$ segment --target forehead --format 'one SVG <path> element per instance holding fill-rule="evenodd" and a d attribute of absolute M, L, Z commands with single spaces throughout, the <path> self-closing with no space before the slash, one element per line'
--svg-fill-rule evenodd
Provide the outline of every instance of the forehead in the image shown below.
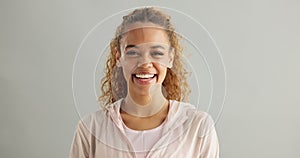
<path fill-rule="evenodd" d="M 170 43 L 169 41 L 169 37 L 168 37 L 166 32 L 165 29 L 162 28 L 154 24 L 150 23 L 137 23 L 132 25 L 126 29 L 127 31 L 123 36 L 122 40 L 121 41 L 121 45 L 138 45 L 148 43 L 160 43 L 164 45 L 168 45 Z"/>

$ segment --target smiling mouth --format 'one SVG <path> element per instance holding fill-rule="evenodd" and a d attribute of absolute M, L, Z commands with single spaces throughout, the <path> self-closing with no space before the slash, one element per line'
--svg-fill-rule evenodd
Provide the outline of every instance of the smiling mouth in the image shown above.
<path fill-rule="evenodd" d="M 135 78 L 137 82 L 142 84 L 146 84 L 151 82 L 154 78 L 157 78 L 157 74 L 147 73 L 138 73 L 136 74 L 132 74 L 132 82 L 133 80 L 133 83 Z"/>
<path fill-rule="evenodd" d="M 139 79 L 148 79 L 153 78 L 157 75 L 155 74 L 133 74 L 133 76 Z"/>

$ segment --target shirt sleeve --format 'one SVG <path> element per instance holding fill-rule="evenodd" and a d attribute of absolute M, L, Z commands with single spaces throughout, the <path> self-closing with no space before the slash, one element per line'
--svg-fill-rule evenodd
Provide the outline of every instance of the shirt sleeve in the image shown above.
<path fill-rule="evenodd" d="M 82 122 L 83 121 L 79 121 L 79 123 L 77 125 L 74 136 L 70 151 L 70 155 L 69 158 L 88 158 L 89 156 L 89 150 L 90 146 L 89 145 L 88 136 L 87 136 L 89 132 L 88 132 L 86 128 Z"/>
<path fill-rule="evenodd" d="M 208 115 L 205 120 L 203 124 L 203 128 L 202 128 L 205 132 L 201 134 L 200 139 L 200 158 L 219 158 L 219 144 L 217 134 L 215 128 L 213 119 Z"/>

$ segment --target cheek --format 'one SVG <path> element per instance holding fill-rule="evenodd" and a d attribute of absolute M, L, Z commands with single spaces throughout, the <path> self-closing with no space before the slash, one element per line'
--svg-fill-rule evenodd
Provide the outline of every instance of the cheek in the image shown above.
<path fill-rule="evenodd" d="M 131 75 L 134 69 L 134 65 L 126 64 L 122 64 L 123 74 L 126 80 L 128 81 L 131 77 Z"/>
<path fill-rule="evenodd" d="M 130 77 L 131 75 L 130 71 L 131 72 L 128 68 L 124 67 L 123 68 L 123 74 L 126 80 L 128 80 Z"/>
<path fill-rule="evenodd" d="M 162 83 L 165 79 L 167 72 L 167 68 L 165 67 L 161 67 L 159 70 L 160 74 L 159 77 L 159 81 L 158 82 Z"/>

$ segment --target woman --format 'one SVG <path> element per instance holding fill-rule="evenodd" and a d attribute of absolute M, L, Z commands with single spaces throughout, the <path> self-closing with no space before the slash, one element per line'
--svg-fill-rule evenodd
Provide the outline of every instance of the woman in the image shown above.
<path fill-rule="evenodd" d="M 139 158 L 150 157 L 186 157 L 215 158 L 219 157 L 219 146 L 214 124 L 210 116 L 206 112 L 197 111 L 193 105 L 183 102 L 188 99 L 189 89 L 186 78 L 187 72 L 183 67 L 182 54 L 182 50 L 178 41 L 178 36 L 175 32 L 174 28 L 170 21 L 170 17 L 155 8 L 141 8 L 135 10 L 128 15 L 123 17 L 123 22 L 117 29 L 114 39 L 110 42 L 110 55 L 106 63 L 106 74 L 102 81 L 102 96 L 98 97 L 104 108 L 97 111 L 84 118 L 78 123 L 69 157 L 75 158 L 80 157 L 135 157 Z"/>

